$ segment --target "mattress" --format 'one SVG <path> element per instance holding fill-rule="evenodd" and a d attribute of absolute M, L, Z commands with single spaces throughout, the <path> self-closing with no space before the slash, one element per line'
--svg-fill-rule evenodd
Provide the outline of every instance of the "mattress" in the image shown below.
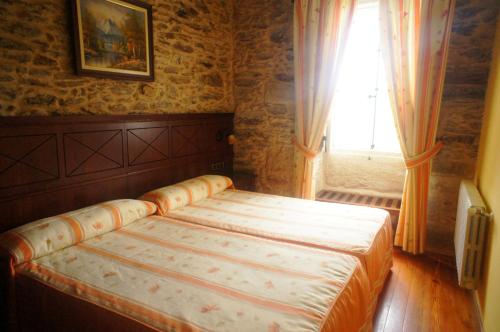
<path fill-rule="evenodd" d="M 370 281 L 373 302 L 372 309 L 375 307 L 377 295 L 381 291 L 386 277 L 392 265 L 392 231 L 389 213 L 384 210 L 359 206 L 312 201 L 230 189 L 227 189 L 214 195 L 195 201 L 188 205 L 167 211 L 166 216 L 189 222 L 281 241 L 351 254 L 359 258 L 366 270 Z"/>
<path fill-rule="evenodd" d="M 16 266 L 16 278 L 40 283 L 48 288 L 83 302 L 92 304 L 89 309 L 100 307 L 121 318 L 154 330 L 197 331 L 362 331 L 371 329 L 369 285 L 365 270 L 357 258 L 349 255 L 260 238 L 184 222 L 166 217 L 150 216 L 138 220 L 124 227 L 97 236 Z M 65 307 L 58 302 L 53 306 Z M 46 304 L 50 307 L 50 299 L 46 299 Z"/>

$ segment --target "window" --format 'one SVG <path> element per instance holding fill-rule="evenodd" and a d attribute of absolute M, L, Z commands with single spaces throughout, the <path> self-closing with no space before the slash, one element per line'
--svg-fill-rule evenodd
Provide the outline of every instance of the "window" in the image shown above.
<path fill-rule="evenodd" d="M 342 65 L 331 113 L 329 127 L 329 142 L 331 150 L 370 151 L 401 154 L 393 117 L 391 112 L 384 67 L 380 52 L 378 4 L 376 1 L 360 1 L 355 11 Z"/>

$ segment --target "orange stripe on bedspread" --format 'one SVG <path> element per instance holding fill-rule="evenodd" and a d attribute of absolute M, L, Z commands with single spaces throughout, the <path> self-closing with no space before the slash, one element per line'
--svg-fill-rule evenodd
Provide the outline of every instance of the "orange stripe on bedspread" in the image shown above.
<path fill-rule="evenodd" d="M 259 219 L 265 221 L 271 221 L 285 224 L 286 225 L 290 225 L 290 221 L 282 219 L 260 216 L 252 214 L 237 212 L 229 210 L 206 206 L 191 204 L 189 207 L 191 208 L 211 210 L 212 211 L 244 217 L 252 219 Z M 309 227 L 314 226 L 318 228 L 331 229 L 337 229 L 341 228 L 348 229 L 352 230 L 352 228 L 340 227 L 334 224 L 328 224 L 308 222 L 301 222 L 295 219 L 294 224 L 305 227 Z M 335 245 L 338 246 L 344 246 L 344 244 L 338 242 L 334 242 L 330 240 L 329 242 L 329 246 Z M 168 214 L 177 217 L 179 216 L 179 212 L 174 211 Z M 284 234 L 276 233 L 268 233 L 271 234 L 275 234 L 278 236 L 285 236 Z M 309 238 L 313 241 L 315 238 Z M 250 230 L 251 228 L 243 227 Z M 260 230 L 256 230 L 254 231 L 260 232 Z M 222 222 L 217 224 L 222 225 Z M 359 231 L 363 231 L 360 228 Z"/>
<path fill-rule="evenodd" d="M 225 178 L 226 182 L 227 188 L 231 189 L 235 189 L 235 187 L 233 181 L 229 178 L 227 177 Z"/>
<path fill-rule="evenodd" d="M 73 232 L 75 244 L 82 241 L 84 237 L 83 230 L 80 225 L 76 220 L 69 216 L 65 215 L 61 215 L 60 218 L 66 222 Z"/>
<path fill-rule="evenodd" d="M 114 229 L 117 229 L 121 227 L 122 225 L 122 220 L 120 212 L 118 208 L 110 204 L 101 204 L 101 206 L 102 206 L 111 212 L 112 214 L 114 225 Z"/>
<path fill-rule="evenodd" d="M 258 262 L 222 254 L 223 253 L 214 252 L 204 249 L 200 249 L 190 246 L 174 243 L 168 241 L 129 230 L 121 229 L 116 232 L 157 245 L 166 248 L 178 249 L 205 256 L 214 257 L 231 262 L 277 273 L 296 276 L 306 279 L 313 280 L 319 280 L 329 284 L 341 287 L 343 283 L 335 280 L 294 270 L 285 269 L 279 267 Z"/>
<path fill-rule="evenodd" d="M 155 204 L 151 202 L 143 201 L 142 201 L 146 207 L 147 213 L 148 215 L 152 215 L 155 211 Z"/>
<path fill-rule="evenodd" d="M 181 281 L 200 287 L 240 300 L 248 302 L 268 308 L 277 311 L 303 316 L 318 321 L 322 318 L 316 313 L 307 310 L 271 300 L 262 298 L 248 294 L 243 293 L 236 290 L 212 283 L 212 282 L 191 276 L 175 271 L 168 270 L 160 267 L 148 264 L 93 247 L 91 247 L 84 243 L 80 243 L 75 246 L 88 252 L 117 261 L 124 264 L 169 278 Z"/>
<path fill-rule="evenodd" d="M 188 198 L 188 204 L 191 204 L 193 201 L 193 195 L 190 188 L 186 186 L 179 184 L 177 184 L 174 186 L 182 189 L 187 192 Z"/>
<path fill-rule="evenodd" d="M 360 221 L 363 223 L 368 222 L 378 225 L 382 225 L 378 222 L 370 219 L 362 218 L 356 218 L 351 215 L 345 216 L 322 214 L 314 212 L 289 209 L 284 207 L 269 207 L 265 205 L 261 205 L 254 203 L 223 198 L 212 197 L 210 199 L 230 202 L 235 204 L 251 206 L 261 209 L 270 209 L 283 212 L 293 212 L 297 214 L 304 214 L 305 221 L 296 219 L 293 222 L 293 224 L 303 226 L 308 228 L 314 226 L 326 229 L 334 229 L 354 230 L 358 232 L 367 232 L 366 226 L 358 225 L 354 224 L 355 221 Z M 284 215 L 285 219 L 274 218 L 266 216 L 261 216 L 253 214 L 238 212 L 221 208 L 217 208 L 209 206 L 196 204 L 193 204 L 188 207 L 200 209 L 206 208 L 218 212 L 231 214 L 268 221 L 273 221 L 290 225 L 290 221 L 286 215 Z M 321 220 L 318 222 L 310 220 L 311 216 L 326 217 L 332 218 L 339 217 L 348 218 L 354 222 L 344 224 L 334 223 L 327 223 Z"/>
<path fill-rule="evenodd" d="M 208 193 L 209 198 L 211 196 L 212 196 L 213 191 L 212 188 L 210 181 L 209 181 L 206 179 L 202 177 L 200 177 L 199 180 L 205 183 L 207 187 Z"/>
<path fill-rule="evenodd" d="M 140 317 L 145 317 L 153 322 L 161 324 L 163 328 L 173 329 L 175 331 L 190 332 L 201 331 L 201 329 L 189 323 L 174 318 L 169 316 L 164 313 L 151 309 L 118 296 L 114 294 L 110 294 L 75 279 L 67 277 L 62 274 L 44 267 L 34 262 L 29 262 L 26 266 L 27 269 L 34 270 L 56 282 L 72 287 L 74 290 L 74 296 L 88 300 L 94 303 L 96 303 L 89 298 L 94 297 L 107 302 L 114 304 L 118 307 L 122 307 Z M 122 313 L 113 308 L 106 306 L 106 308 Z M 54 286 L 49 284 L 52 288 Z"/>
<path fill-rule="evenodd" d="M 258 237 L 242 232 L 237 232 L 218 227 L 212 227 L 201 224 L 194 222 L 187 222 L 179 218 L 175 219 L 171 217 L 163 216 L 152 216 L 150 217 L 160 222 L 177 224 L 182 226 L 214 233 L 221 234 L 228 236 L 247 239 L 258 242 L 267 243 L 267 244 L 272 243 L 275 245 L 286 246 L 297 249 L 298 248 L 297 244 L 290 243 L 282 241 L 278 242 L 264 237 Z M 316 248 L 312 246 L 300 246 L 301 250 L 306 250 L 317 254 L 321 253 L 322 255 L 331 256 L 335 256 L 338 254 L 336 252 L 329 250 L 324 250 Z"/>
<path fill-rule="evenodd" d="M 196 224 L 239 233 L 244 234 L 256 235 L 263 238 L 298 245 L 311 247 L 319 249 L 325 249 L 331 251 L 332 249 L 337 252 L 353 255 L 353 251 L 348 248 L 341 248 L 340 246 L 346 247 L 346 244 L 340 244 L 331 242 L 327 245 L 319 244 L 319 240 L 309 238 L 293 239 L 288 235 L 268 232 L 257 229 L 227 224 L 208 220 L 203 218 L 199 218 L 190 216 L 178 215 L 170 213 L 169 216 L 178 220 Z M 356 255 L 363 255 L 363 253 L 356 253 Z"/>
<path fill-rule="evenodd" d="M 162 193 L 153 191 L 145 194 L 138 199 L 148 199 L 156 203 L 154 204 L 158 205 L 158 209 L 162 209 L 164 203 L 164 207 L 166 211 L 162 211 L 162 213 L 166 213 L 170 208 L 171 206 L 170 201 L 168 195 L 163 195 Z"/>
<path fill-rule="evenodd" d="M 32 259 L 34 250 L 33 251 L 32 247 L 26 239 L 13 231 L 10 231 L 2 234 L 2 240 L 9 244 L 5 248 L 18 248 L 23 255 L 23 261 L 28 261 Z M 10 253 L 15 257 L 14 253 Z"/>
<path fill-rule="evenodd" d="M 294 212 L 304 214 L 308 216 L 313 215 L 329 217 L 338 217 L 338 215 L 330 213 L 324 212 L 312 211 L 304 209 L 295 209 L 291 207 L 287 206 L 286 207 L 282 206 L 274 206 L 263 203 L 248 202 L 245 198 L 239 199 L 235 198 L 217 197 L 210 197 L 214 200 L 226 201 L 234 203 L 247 205 L 256 207 L 288 212 Z M 372 222 L 379 223 L 370 219 L 363 219 L 363 222 Z M 237 191 L 241 193 L 241 190 Z M 353 215 L 351 213 L 349 216 Z M 250 192 L 247 193 L 250 194 Z"/>

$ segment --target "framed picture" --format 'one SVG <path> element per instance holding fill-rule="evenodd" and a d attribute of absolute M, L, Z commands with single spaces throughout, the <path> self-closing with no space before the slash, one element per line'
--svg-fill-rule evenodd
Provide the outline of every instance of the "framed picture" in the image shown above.
<path fill-rule="evenodd" d="M 73 9 L 74 34 L 76 65 L 76 71 L 78 75 L 94 76 L 112 78 L 152 81 L 154 77 L 154 65 L 152 27 L 152 9 L 150 5 L 134 0 L 71 0 Z"/>

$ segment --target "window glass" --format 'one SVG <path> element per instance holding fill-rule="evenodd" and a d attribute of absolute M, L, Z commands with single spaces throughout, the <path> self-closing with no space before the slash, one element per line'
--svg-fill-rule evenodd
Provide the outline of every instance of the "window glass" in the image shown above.
<path fill-rule="evenodd" d="M 400 153 L 400 149 L 393 117 L 391 112 L 384 67 L 380 51 L 378 2 L 365 2 L 359 4 L 355 11 L 336 90 L 330 118 L 329 135 L 330 149 L 337 150 L 364 151 L 371 151 L 391 153 Z"/>

